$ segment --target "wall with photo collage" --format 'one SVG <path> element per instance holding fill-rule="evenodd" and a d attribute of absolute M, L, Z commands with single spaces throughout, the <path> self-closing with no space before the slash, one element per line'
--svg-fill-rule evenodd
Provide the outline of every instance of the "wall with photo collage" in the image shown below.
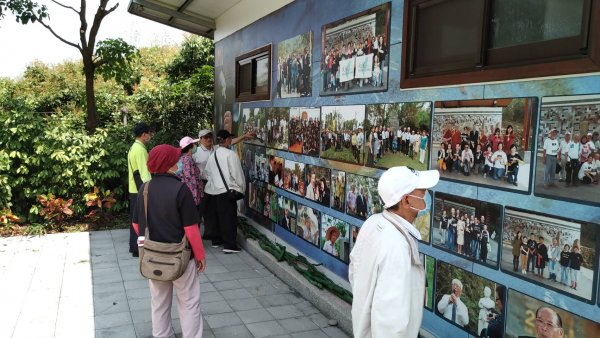
<path fill-rule="evenodd" d="M 237 145 L 236 149 L 243 160 L 249 185 L 263 185 L 262 192 L 271 191 L 271 197 L 262 196 L 262 203 L 247 203 L 246 214 L 299 251 L 343 278 L 347 278 L 348 257 L 364 219 L 381 208 L 376 198 L 376 182 L 386 168 L 396 165 L 409 165 L 416 169 L 437 169 L 445 172 L 429 198 L 433 207 L 430 216 L 419 224 L 423 240 L 418 247 L 425 257 L 428 291 L 422 326 L 440 337 L 471 337 L 486 324 L 478 322 L 480 316 L 503 314 L 506 337 L 535 336 L 535 306 L 546 305 L 561 313 L 564 322 L 576 322 L 584 331 L 565 328 L 566 337 L 579 337 L 578 332 L 594 332 L 600 320 L 598 289 L 598 243 L 600 223 L 600 184 L 566 186 L 566 170 L 555 173 L 554 186 L 544 187 L 543 145 L 551 129 L 558 129 L 558 141 L 564 140 L 566 133 L 593 134 L 598 131 L 600 100 L 600 74 L 404 90 L 399 89 L 402 40 L 403 1 L 332 1 L 298 0 L 216 43 L 215 48 L 215 129 L 230 126 L 225 120 L 232 117 L 233 132 L 255 131 L 258 138 Z M 300 91 L 288 91 L 291 95 L 277 95 L 276 75 L 273 79 L 271 101 L 235 103 L 235 57 L 267 44 L 273 44 L 273 73 L 278 72 L 277 44 L 312 31 L 310 93 L 303 92 L 305 76 Z M 373 8 L 389 10 L 389 32 L 385 37 L 386 53 L 379 66 L 385 73 L 384 86 L 373 87 L 376 82 L 354 79 L 345 86 L 323 68 L 325 57 L 323 48 L 337 31 L 344 33 L 353 22 L 382 33 L 381 14 L 375 14 L 374 27 L 370 22 Z M 518 230 L 536 238 L 537 247 L 543 238 L 547 253 L 543 271 L 521 271 L 520 251 L 514 267 L 514 238 Z M 451 293 L 454 278 L 462 282 L 469 322 L 462 326 L 444 316 L 438 305 L 443 296 Z M 442 230 L 442 211 L 450 214 L 452 207 L 466 217 L 461 247 Z M 390 140 L 381 154 L 369 138 L 372 127 L 401 133 L 395 148 Z M 428 139 L 423 154 L 402 142 L 402 134 L 425 129 Z M 561 248 L 568 244 L 569 271 L 561 270 L 560 260 L 551 260 L 552 242 L 555 238 Z M 283 160 L 283 180 L 273 171 L 271 185 L 269 165 L 270 158 Z M 473 154 L 473 160 L 467 155 L 468 169 L 452 155 L 458 145 L 461 159 L 466 146 Z M 363 188 L 367 202 L 359 204 L 352 196 L 347 200 L 354 182 L 357 195 Z M 314 174 L 314 188 L 324 180 L 328 190 L 307 192 Z M 503 286 L 502 305 L 489 303 L 498 293 L 496 286 Z M 470 228 L 477 218 L 479 225 L 486 225 L 489 236 L 481 236 L 483 227 Z M 269 210 L 265 217 L 264 205 L 275 205 L 277 217 Z M 496 153 L 500 147 L 507 150 L 504 157 Z M 579 247 L 579 255 L 571 255 L 573 246 Z M 297 175 L 297 179 L 287 179 L 287 173 Z M 537 253 L 530 263 L 538 264 Z M 484 263 L 481 249 L 487 249 Z"/>

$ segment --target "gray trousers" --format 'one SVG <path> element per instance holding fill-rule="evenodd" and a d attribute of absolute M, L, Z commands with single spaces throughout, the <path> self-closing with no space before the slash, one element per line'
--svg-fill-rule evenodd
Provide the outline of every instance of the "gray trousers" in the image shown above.
<path fill-rule="evenodd" d="M 557 158 L 556 156 L 548 155 L 546 155 L 546 162 L 544 168 L 544 185 L 548 185 L 553 184 L 555 174 Z"/>

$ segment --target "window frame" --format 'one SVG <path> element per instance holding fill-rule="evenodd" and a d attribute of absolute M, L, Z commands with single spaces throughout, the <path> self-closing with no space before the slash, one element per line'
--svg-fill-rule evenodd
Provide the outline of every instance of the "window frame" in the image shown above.
<path fill-rule="evenodd" d="M 475 83 L 481 83 L 541 77 L 545 77 L 600 72 L 600 20 L 593 20 L 593 18 L 600 18 L 600 0 L 586 0 L 586 4 L 589 3 L 589 17 L 585 17 L 582 25 L 589 24 L 589 30 L 584 35 L 587 40 L 587 52 L 577 56 L 558 56 L 551 58 L 535 60 L 527 60 L 509 63 L 483 66 L 484 62 L 491 57 L 496 57 L 503 51 L 490 49 L 487 45 L 489 26 L 488 20 L 482 26 L 482 40 L 480 52 L 481 64 L 468 70 L 457 70 L 445 73 L 441 72 L 422 75 L 411 75 L 410 72 L 416 52 L 414 44 L 416 37 L 415 29 L 416 25 L 416 10 L 412 11 L 421 1 L 411 1 L 407 0 L 404 4 L 403 23 L 403 35 L 400 88 L 405 89 L 424 87 L 442 86 Z M 486 4 L 483 15 L 488 19 L 492 0 L 485 0 Z M 536 48 L 544 48 L 549 43 L 544 41 L 530 44 Z M 502 48 L 506 51 L 514 47 Z"/>
<path fill-rule="evenodd" d="M 272 44 L 268 44 L 238 56 L 235 59 L 235 84 L 236 102 L 244 102 L 266 100 L 271 100 L 272 62 Z M 249 63 L 252 65 L 250 91 L 248 92 L 241 92 L 240 80 L 240 68 Z M 258 87 L 256 82 L 257 78 L 257 61 L 260 61 L 266 57 L 268 62 L 267 69 L 267 83 L 266 88 Z"/>

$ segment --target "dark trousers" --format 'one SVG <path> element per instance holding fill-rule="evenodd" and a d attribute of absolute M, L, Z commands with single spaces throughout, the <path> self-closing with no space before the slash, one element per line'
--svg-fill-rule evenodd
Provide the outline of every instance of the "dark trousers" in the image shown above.
<path fill-rule="evenodd" d="M 577 185 L 578 179 L 579 167 L 579 163 L 578 159 L 570 159 L 566 164 L 566 171 L 567 175 L 566 180 L 567 184 L 570 184 Z"/>
<path fill-rule="evenodd" d="M 204 197 L 207 201 L 206 207 L 204 211 L 205 227 L 205 238 L 210 238 L 214 244 L 219 244 L 223 243 L 225 249 L 237 249 L 237 244 L 236 240 L 237 234 L 237 226 L 238 222 L 237 215 L 237 203 L 229 198 L 227 192 L 219 195 L 210 195 L 205 193 Z"/>
<path fill-rule="evenodd" d="M 129 252 L 134 253 L 138 253 L 137 238 L 138 236 L 135 231 L 132 224 L 133 214 L 133 213 L 136 209 L 137 197 L 138 193 L 129 193 L 129 203 L 130 219 L 129 230 L 130 228 L 129 248 Z"/>

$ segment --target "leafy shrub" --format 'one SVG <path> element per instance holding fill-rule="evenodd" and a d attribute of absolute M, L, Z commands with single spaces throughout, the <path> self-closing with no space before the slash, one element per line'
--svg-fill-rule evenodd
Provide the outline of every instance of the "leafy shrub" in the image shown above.
<path fill-rule="evenodd" d="M 94 191 L 85 195 L 86 205 L 92 209 L 86 216 L 86 217 L 94 222 L 96 222 L 101 220 L 106 221 L 113 217 L 109 212 L 110 208 L 116 203 L 116 199 L 114 197 L 114 193 L 108 190 L 102 192 L 98 187 L 94 187 Z"/>
<path fill-rule="evenodd" d="M 60 226 L 64 219 L 73 215 L 73 210 L 70 209 L 74 199 L 65 200 L 62 198 L 58 198 L 50 193 L 46 195 L 38 195 L 38 199 L 42 207 L 39 213 L 45 220 L 47 224 L 58 225 Z"/>

